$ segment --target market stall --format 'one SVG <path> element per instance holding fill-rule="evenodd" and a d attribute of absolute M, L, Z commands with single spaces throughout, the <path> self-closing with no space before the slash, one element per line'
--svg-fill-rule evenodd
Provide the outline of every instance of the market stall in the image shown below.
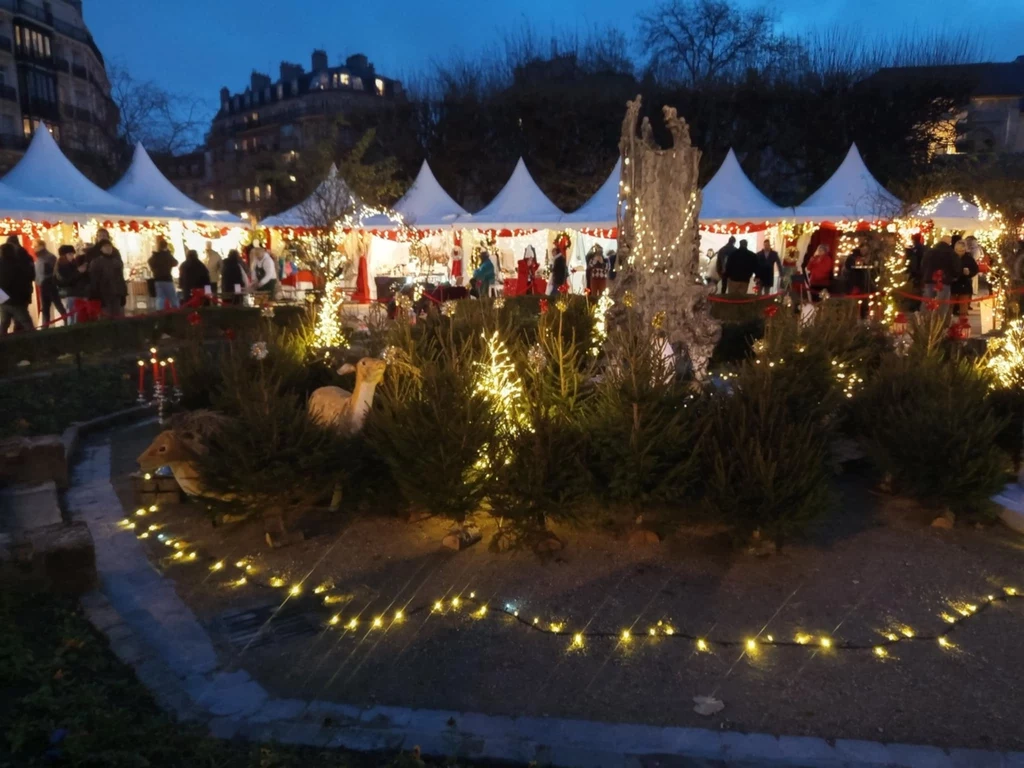
<path fill-rule="evenodd" d="M 553 260 L 553 239 L 561 227 L 561 221 L 565 214 L 546 196 L 536 183 L 520 157 L 508 182 L 490 203 L 475 214 L 460 216 L 454 224 L 461 232 L 460 237 L 465 258 L 464 269 L 468 275 L 474 269 L 473 254 L 485 248 L 491 251 L 497 274 L 496 286 L 504 286 L 504 280 L 515 278 L 517 262 L 522 258 L 528 247 L 532 247 L 543 270 L 549 269 Z"/>
<path fill-rule="evenodd" d="M 764 239 L 771 241 L 771 246 L 782 258 L 785 254 L 785 240 L 780 226 L 782 221 L 793 217 L 793 211 L 776 205 L 756 187 L 743 170 L 734 151 L 730 148 L 722 164 L 703 190 L 701 209 L 699 213 L 701 266 L 702 274 L 710 274 L 714 265 L 709 263 L 708 251 L 716 253 L 727 244 L 730 237 L 736 237 L 738 242 L 746 239 L 749 250 L 756 252 L 762 248 Z"/>

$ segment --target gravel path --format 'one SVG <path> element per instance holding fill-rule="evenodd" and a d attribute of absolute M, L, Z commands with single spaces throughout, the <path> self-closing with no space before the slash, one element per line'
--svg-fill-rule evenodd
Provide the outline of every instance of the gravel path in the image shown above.
<path fill-rule="evenodd" d="M 1011 585 L 1024 589 L 1024 539 L 1000 527 L 944 531 L 927 527 L 931 517 L 909 503 L 871 496 L 854 477 L 836 487 L 842 506 L 809 544 L 792 547 L 777 557 L 756 558 L 732 551 L 720 537 L 696 530 L 643 550 L 607 536 L 559 530 L 570 546 L 550 563 L 526 554 L 492 554 L 484 544 L 453 556 L 438 548 L 446 527 L 434 519 L 414 524 L 387 518 L 320 520 L 308 541 L 276 552 L 266 549 L 258 523 L 213 528 L 200 504 L 162 510 L 151 518 L 196 551 L 224 559 L 224 570 L 166 560 L 169 549 L 149 540 L 151 556 L 176 580 L 180 594 L 210 629 L 222 654 L 236 658 L 272 693 L 281 696 L 517 715 L 559 717 L 1010 750 L 1024 749 L 1024 601 L 1001 602 L 957 628 L 947 649 L 932 641 L 896 645 L 885 659 L 866 651 L 808 648 L 717 648 L 701 654 L 694 643 L 665 635 L 666 629 L 734 641 L 756 636 L 790 640 L 798 633 L 869 645 L 907 626 L 920 635 L 943 631 L 943 615 Z M 570 648 L 571 637 L 539 634 L 492 610 L 481 619 L 462 609 L 417 613 L 392 626 L 372 630 L 371 617 L 472 592 L 493 607 L 509 603 L 524 615 L 578 630 L 633 631 L 633 640 L 588 639 L 582 648 Z M 276 634 L 270 642 L 242 647 L 227 615 L 242 610 L 276 609 L 285 601 L 276 623 L 297 632 Z M 133 508 L 127 475 L 152 435 L 152 427 L 123 433 L 114 446 L 112 480 L 124 503 Z M 286 600 L 285 590 L 227 586 L 239 576 L 233 562 L 251 556 L 257 577 L 279 576 L 288 585 L 302 582 L 303 595 Z M 707 718 L 693 712 L 694 695 L 715 695 L 726 707 Z M 361 620 L 357 631 L 321 627 L 334 614 Z M 319 584 L 334 585 L 327 593 L 312 594 Z M 327 594 L 339 601 L 323 606 Z"/>

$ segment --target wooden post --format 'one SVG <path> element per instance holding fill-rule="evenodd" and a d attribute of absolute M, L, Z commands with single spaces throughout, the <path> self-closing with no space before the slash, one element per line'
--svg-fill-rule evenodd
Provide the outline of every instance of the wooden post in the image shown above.
<path fill-rule="evenodd" d="M 623 317 L 626 293 L 632 294 L 634 307 L 648 323 L 660 312 L 665 313 L 663 328 L 674 348 L 688 358 L 695 379 L 700 382 L 706 377 L 708 362 L 721 335 L 721 327 L 711 316 L 708 298 L 711 288 L 704 285 L 699 268 L 699 233 L 698 220 L 702 199 L 698 181 L 700 151 L 691 144 L 688 126 L 672 107 L 663 107 L 664 122 L 673 142 L 671 148 L 663 149 L 654 140 L 652 127 L 646 117 L 637 129 L 642 97 L 638 97 L 628 103 L 620 141 L 622 168 L 618 217 L 617 276 L 614 287 L 615 306 L 609 312 L 609 323 L 614 324 Z"/>

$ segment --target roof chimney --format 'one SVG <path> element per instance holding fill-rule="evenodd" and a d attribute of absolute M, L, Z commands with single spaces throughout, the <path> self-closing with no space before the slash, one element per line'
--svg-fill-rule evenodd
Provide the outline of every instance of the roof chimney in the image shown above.
<path fill-rule="evenodd" d="M 226 105 L 230 98 L 230 90 L 226 87 L 222 87 L 220 90 L 220 100 L 222 105 Z"/>
<path fill-rule="evenodd" d="M 311 71 L 316 72 L 327 70 L 329 66 L 327 53 L 323 50 L 315 49 L 312 54 Z"/>
<path fill-rule="evenodd" d="M 287 62 L 281 62 L 280 67 L 280 79 L 283 81 L 293 80 L 301 77 L 304 71 L 301 65 Z"/>
<path fill-rule="evenodd" d="M 271 80 L 269 76 L 254 70 L 251 73 L 251 88 L 253 92 L 258 92 L 271 85 Z"/>

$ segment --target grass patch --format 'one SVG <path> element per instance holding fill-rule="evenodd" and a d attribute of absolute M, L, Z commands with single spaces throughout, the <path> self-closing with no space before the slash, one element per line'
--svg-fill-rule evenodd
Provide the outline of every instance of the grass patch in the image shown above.
<path fill-rule="evenodd" d="M 43 596 L 0 593 L 0 691 L 0 766 L 6 767 L 171 768 L 374 768 L 425 765 L 412 755 L 386 756 L 215 740 L 201 726 L 176 723 L 161 711 L 131 671 L 115 657 L 72 600 Z"/>
<path fill-rule="evenodd" d="M 56 374 L 0 382 L 0 437 L 58 434 L 74 422 L 90 420 L 134 405 L 137 397 L 137 381 L 134 376 L 136 369 L 127 362 L 114 362 L 78 370 L 73 368 Z"/>

